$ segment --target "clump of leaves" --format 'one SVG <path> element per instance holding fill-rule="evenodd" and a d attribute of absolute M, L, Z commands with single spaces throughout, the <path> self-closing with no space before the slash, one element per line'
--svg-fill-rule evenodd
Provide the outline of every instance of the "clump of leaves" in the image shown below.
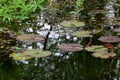
<path fill-rule="evenodd" d="M 44 40 L 44 36 L 43 36 L 36 34 L 24 34 L 17 36 L 16 40 L 17 39 L 18 41 L 27 42 L 36 42 L 43 41 Z"/>
<path fill-rule="evenodd" d="M 83 7 L 84 0 L 77 0 L 76 3 L 77 6 L 82 7 Z"/>
<path fill-rule="evenodd" d="M 77 27 L 84 26 L 86 24 L 84 22 L 80 22 L 76 20 L 71 20 L 69 21 L 64 21 L 60 23 L 61 26 L 66 27 Z"/>
<path fill-rule="evenodd" d="M 43 4 L 44 0 L 28 0 L 30 1 L 26 0 L 3 0 L 5 1 L 1 0 L 3 1 L 0 3 L 1 8 L 0 6 L 0 17 L 1 17 L 3 21 L 7 21 L 5 20 L 10 21 L 16 19 L 22 20 L 27 19 L 30 13 L 35 12 L 35 10 L 39 9 L 42 10 L 44 9 L 42 5 L 42 2 Z"/>
<path fill-rule="evenodd" d="M 91 32 L 87 31 L 79 31 L 71 33 L 72 36 L 81 37 L 92 37 Z"/>

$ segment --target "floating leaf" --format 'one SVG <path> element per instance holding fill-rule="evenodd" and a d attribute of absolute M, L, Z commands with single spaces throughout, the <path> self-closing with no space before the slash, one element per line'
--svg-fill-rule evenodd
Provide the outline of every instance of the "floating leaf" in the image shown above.
<path fill-rule="evenodd" d="M 84 26 L 86 24 L 83 22 L 79 22 L 76 20 L 72 20 L 70 21 L 64 21 L 60 23 L 61 26 L 66 27 L 73 27 L 73 26 L 77 27 Z"/>
<path fill-rule="evenodd" d="M 106 44 L 103 46 L 109 49 L 114 49 L 115 48 L 114 45 L 110 44 Z"/>
<path fill-rule="evenodd" d="M 109 53 L 106 51 L 99 51 L 101 52 L 96 52 L 91 55 L 97 58 L 101 58 L 103 59 L 112 58 L 116 56 L 116 54 L 114 53 Z"/>
<path fill-rule="evenodd" d="M 8 56 L 11 57 L 15 60 L 27 60 L 33 58 L 30 56 L 26 56 L 21 53 L 13 53 Z"/>
<path fill-rule="evenodd" d="M 51 52 L 47 51 L 44 51 L 36 49 L 31 49 L 33 50 L 27 50 L 23 52 L 23 54 L 29 56 L 37 58 L 45 57 L 51 55 Z"/>
<path fill-rule="evenodd" d="M 92 29 L 92 34 L 96 34 L 102 31 L 100 30 L 98 30 L 94 29 L 93 31 Z"/>
<path fill-rule="evenodd" d="M 89 46 L 85 48 L 86 51 L 93 52 L 104 51 L 108 49 L 101 45 L 91 45 L 93 46 Z"/>
<path fill-rule="evenodd" d="M 63 45 L 59 45 L 58 48 L 59 49 L 65 51 L 71 51 L 71 52 L 75 51 L 79 51 L 83 50 L 83 47 L 81 45 L 77 44 L 61 44 Z"/>
<path fill-rule="evenodd" d="M 17 40 L 25 42 L 38 42 L 44 40 L 44 37 L 40 35 L 36 34 L 25 34 L 17 36 Z"/>
<path fill-rule="evenodd" d="M 81 37 L 92 37 L 91 33 L 90 35 L 91 32 L 87 31 L 79 31 L 71 33 L 72 36 Z"/>
<path fill-rule="evenodd" d="M 116 36 L 103 36 L 98 39 L 98 40 L 102 42 L 109 42 L 113 43 L 116 42 L 120 42 L 120 38 Z"/>
<path fill-rule="evenodd" d="M 114 28 L 114 32 L 120 33 L 120 28 L 116 28 L 115 30 Z"/>
<path fill-rule="evenodd" d="M 30 49 L 32 50 L 27 50 L 22 53 L 13 53 L 8 56 L 11 57 L 16 60 L 27 60 L 33 58 L 38 58 L 45 57 L 51 55 L 51 52 L 47 51 L 44 51 L 36 49 Z"/>

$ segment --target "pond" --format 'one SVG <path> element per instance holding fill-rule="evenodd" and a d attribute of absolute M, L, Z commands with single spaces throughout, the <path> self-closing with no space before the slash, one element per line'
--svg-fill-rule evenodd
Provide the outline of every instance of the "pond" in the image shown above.
<path fill-rule="evenodd" d="M 120 27 L 119 29 L 120 23 L 119 13 L 120 11 L 120 0 L 63 0 L 10 0 L 12 1 L 6 0 L 2 0 L 0 3 L 0 61 L 0 80 L 120 80 Z"/>
<path fill-rule="evenodd" d="M 88 44 L 90 39 L 91 41 L 91 38 L 82 38 L 74 37 L 69 34 L 72 32 L 74 32 L 74 30 L 68 28 L 66 29 L 62 29 L 64 28 L 59 25 L 55 26 L 50 26 L 49 24 L 45 23 L 44 26 L 41 27 L 36 24 L 31 23 L 34 25 L 28 24 L 26 25 L 28 26 L 19 30 L 18 29 L 18 33 L 27 34 L 37 34 L 41 35 L 45 37 L 45 39 L 44 41 L 36 42 L 29 42 L 16 41 L 16 46 L 20 48 L 21 50 L 32 49 L 38 49 L 48 51 L 52 52 L 51 53 L 51 55 L 46 57 L 40 58 L 33 58 L 29 60 L 14 60 L 10 58 L 11 59 L 4 60 L 0 62 L 0 79 L 3 80 L 120 80 L 120 51 L 119 49 L 115 50 L 115 52 L 117 55 L 116 57 L 112 58 L 105 59 L 97 58 L 91 55 L 93 53 L 85 50 L 72 52 L 65 51 L 58 49 L 58 46 L 64 43 L 65 44 L 82 44 L 86 46 L 87 42 Z M 94 37 L 96 38 L 92 38 L 93 45 L 96 44 L 104 44 L 96 39 L 98 36 Z M 74 45 L 73 49 L 75 47 Z M 116 45 L 119 43 L 115 44 Z"/>

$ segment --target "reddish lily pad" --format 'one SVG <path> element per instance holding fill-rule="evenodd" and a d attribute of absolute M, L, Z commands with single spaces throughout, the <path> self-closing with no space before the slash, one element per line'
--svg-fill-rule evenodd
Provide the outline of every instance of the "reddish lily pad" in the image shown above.
<path fill-rule="evenodd" d="M 115 47 L 111 44 L 106 44 L 103 46 L 109 49 L 114 49 Z"/>
<path fill-rule="evenodd" d="M 113 58 L 117 55 L 116 54 L 111 52 L 112 53 L 108 53 L 107 51 L 99 51 L 101 52 L 96 52 L 91 55 L 97 58 L 101 58 L 104 59 Z"/>
<path fill-rule="evenodd" d="M 65 51 L 71 51 L 71 52 L 75 51 L 79 51 L 83 50 L 83 46 L 82 46 L 78 44 L 61 44 L 63 45 L 59 45 L 58 48 L 59 49 Z"/>
<path fill-rule="evenodd" d="M 43 36 L 36 34 L 23 34 L 18 36 L 17 35 L 17 39 L 18 41 L 27 42 L 36 42 L 43 41 L 44 40 L 44 36 Z"/>
<path fill-rule="evenodd" d="M 120 38 L 116 36 L 103 36 L 98 39 L 98 40 L 102 42 L 110 42 L 108 43 L 112 42 L 110 43 L 119 42 L 120 42 Z"/>
<path fill-rule="evenodd" d="M 116 28 L 118 29 L 114 29 L 114 32 L 120 33 L 120 28 Z"/>

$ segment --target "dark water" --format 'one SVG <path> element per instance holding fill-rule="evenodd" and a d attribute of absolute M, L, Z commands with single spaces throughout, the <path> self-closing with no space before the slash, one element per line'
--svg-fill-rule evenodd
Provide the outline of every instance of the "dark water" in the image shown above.
<path fill-rule="evenodd" d="M 57 49 L 57 46 L 63 43 L 77 43 L 81 44 L 81 43 L 83 39 L 74 37 L 72 37 L 68 34 L 73 31 L 70 29 L 63 30 L 61 27 L 57 26 L 52 26 L 52 30 L 50 31 L 51 26 L 47 25 L 46 24 L 47 28 L 43 28 L 31 27 L 33 28 L 28 27 L 18 31 L 20 32 L 18 33 L 35 33 L 40 34 L 46 36 L 46 38 L 44 42 L 31 43 L 17 42 L 17 46 L 23 49 L 32 48 L 36 49 L 40 49 L 47 50 L 52 52 L 52 55 L 48 57 L 36 59 L 35 58 L 31 60 L 27 61 L 19 61 L 11 60 L 4 61 L 0 63 L 0 80 L 120 80 L 120 51 L 118 50 L 116 51 L 117 55 L 118 56 L 113 59 L 101 59 L 91 56 L 91 53 L 88 52 L 83 50 L 84 51 L 74 52 L 65 52 Z"/>

